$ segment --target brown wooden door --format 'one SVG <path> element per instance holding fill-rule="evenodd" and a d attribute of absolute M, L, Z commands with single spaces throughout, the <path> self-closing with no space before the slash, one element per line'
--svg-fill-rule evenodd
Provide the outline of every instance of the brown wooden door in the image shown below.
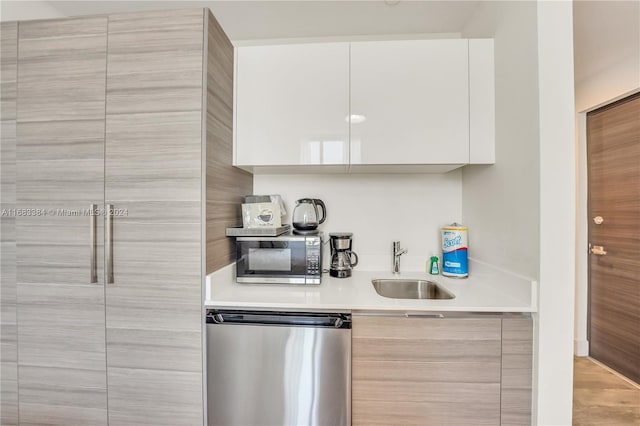
<path fill-rule="evenodd" d="M 591 245 L 589 268 L 589 336 L 591 356 L 635 381 L 640 383 L 640 93 L 587 114 L 587 125 L 589 209 L 589 241 Z"/>

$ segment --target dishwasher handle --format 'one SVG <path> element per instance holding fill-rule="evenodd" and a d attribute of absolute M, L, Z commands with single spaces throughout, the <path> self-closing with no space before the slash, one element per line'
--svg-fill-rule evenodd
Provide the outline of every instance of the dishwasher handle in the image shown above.
<path fill-rule="evenodd" d="M 342 313 L 303 313 L 281 312 L 227 311 L 218 311 L 214 310 L 207 313 L 207 324 L 229 325 L 234 324 L 289 326 L 312 327 L 347 329 L 351 329 L 351 315 Z"/>

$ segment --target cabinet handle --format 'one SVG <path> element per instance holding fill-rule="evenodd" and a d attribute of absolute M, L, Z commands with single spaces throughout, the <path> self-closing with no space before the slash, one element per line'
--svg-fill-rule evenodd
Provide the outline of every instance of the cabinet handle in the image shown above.
<path fill-rule="evenodd" d="M 105 230 L 106 236 L 106 266 L 105 264 L 106 272 L 106 280 L 107 284 L 114 284 L 113 252 L 113 204 L 106 204 L 106 226 Z"/>
<path fill-rule="evenodd" d="M 97 204 L 90 204 L 90 268 L 90 283 L 94 284 L 98 282 L 97 271 L 97 247 L 96 243 L 97 225 Z"/>
<path fill-rule="evenodd" d="M 417 314 L 407 313 L 404 315 L 408 318 L 444 318 L 444 315 L 442 314 Z"/>

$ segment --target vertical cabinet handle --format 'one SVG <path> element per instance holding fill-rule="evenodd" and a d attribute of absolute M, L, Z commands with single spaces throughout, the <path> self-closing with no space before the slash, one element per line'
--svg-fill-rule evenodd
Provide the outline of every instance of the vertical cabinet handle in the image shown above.
<path fill-rule="evenodd" d="M 98 283 L 97 270 L 97 227 L 97 204 L 90 204 L 90 271 L 90 283 Z"/>
<path fill-rule="evenodd" d="M 114 283 L 113 258 L 113 204 L 106 204 L 106 227 L 105 231 L 106 235 L 106 281 L 108 285 Z"/>

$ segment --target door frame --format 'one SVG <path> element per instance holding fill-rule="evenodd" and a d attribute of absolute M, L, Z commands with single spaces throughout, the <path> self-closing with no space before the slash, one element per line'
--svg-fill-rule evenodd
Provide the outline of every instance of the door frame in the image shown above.
<path fill-rule="evenodd" d="M 589 318 L 589 262 L 588 245 L 589 241 L 588 226 L 588 186 L 587 145 L 587 113 L 619 101 L 640 92 L 640 87 L 638 87 L 576 113 L 576 135 L 577 193 L 576 224 L 576 239 L 575 252 L 576 264 L 575 303 L 574 356 L 589 356 L 588 328 Z"/>

